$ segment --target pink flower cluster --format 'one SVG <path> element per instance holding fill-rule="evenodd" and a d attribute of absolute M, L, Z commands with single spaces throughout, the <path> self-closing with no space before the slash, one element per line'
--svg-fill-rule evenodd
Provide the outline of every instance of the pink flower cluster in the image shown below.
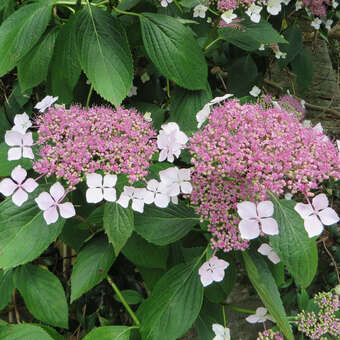
<path fill-rule="evenodd" d="M 194 167 L 192 174 L 193 191 L 190 197 L 192 204 L 196 206 L 197 213 L 210 222 L 208 227 L 212 235 L 212 242 L 214 247 L 228 251 L 235 249 L 244 249 L 249 245 L 240 236 L 238 228 L 239 219 L 236 213 L 238 203 L 244 201 L 259 201 L 267 198 L 266 189 L 281 196 L 286 192 L 297 192 L 310 193 L 311 189 L 316 189 L 321 182 L 329 177 L 340 178 L 340 159 L 339 154 L 332 142 L 324 139 L 323 133 L 319 133 L 309 127 L 303 126 L 296 117 L 283 110 L 271 108 L 265 109 L 259 105 L 249 104 L 242 105 L 236 100 L 231 100 L 218 107 L 214 107 L 207 124 L 202 131 L 195 133 L 190 140 L 190 150 Z"/>
<path fill-rule="evenodd" d="M 62 107 L 51 108 L 36 119 L 35 124 L 38 128 L 39 137 L 37 143 L 40 147 L 39 154 L 41 158 L 34 163 L 34 171 L 49 176 L 53 174 L 66 180 L 70 187 L 74 187 L 78 183 L 85 179 L 85 175 L 101 170 L 105 173 L 118 174 L 127 174 L 130 183 L 146 177 L 153 153 L 157 151 L 156 141 L 154 139 L 156 135 L 149 122 L 145 121 L 142 115 L 131 109 L 118 108 L 116 111 L 108 107 L 95 107 L 84 109 L 78 106 L 71 106 L 68 110 Z"/>
<path fill-rule="evenodd" d="M 306 114 L 306 110 L 303 106 L 300 101 L 293 96 L 286 94 L 288 95 L 281 96 L 278 101 L 278 103 L 282 109 L 286 110 L 289 113 L 293 114 L 297 114 L 297 115 L 300 120 L 304 119 L 304 118 Z"/>
<path fill-rule="evenodd" d="M 284 339 L 280 332 L 278 331 L 276 331 L 276 332 L 271 329 L 267 329 L 269 330 L 264 330 L 263 332 L 259 332 L 256 340 L 282 340 Z"/>
<path fill-rule="evenodd" d="M 325 17 L 327 14 L 327 5 L 331 5 L 331 1 L 329 0 L 302 0 L 303 4 L 310 10 L 312 14 L 316 16 Z"/>
<path fill-rule="evenodd" d="M 326 339 L 326 337 L 323 338 L 322 336 L 328 334 L 338 337 L 340 333 L 340 319 L 336 317 L 336 312 L 339 311 L 340 307 L 339 295 L 335 294 L 331 292 L 323 292 L 317 294 L 314 298 L 314 300 L 318 305 L 320 309 L 317 315 L 314 311 L 310 312 L 303 311 L 297 315 L 298 321 L 297 320 L 298 329 L 306 335 L 312 339 Z"/>
<path fill-rule="evenodd" d="M 223 12 L 236 9 L 241 5 L 252 3 L 256 1 L 257 0 L 229 0 L 221 1 L 219 0 L 217 3 L 217 9 Z"/>

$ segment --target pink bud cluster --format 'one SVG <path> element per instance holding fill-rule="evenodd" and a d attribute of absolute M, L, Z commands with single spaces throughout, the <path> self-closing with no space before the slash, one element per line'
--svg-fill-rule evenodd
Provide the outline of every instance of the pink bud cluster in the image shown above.
<path fill-rule="evenodd" d="M 302 0 L 303 4 L 310 10 L 312 14 L 316 16 L 325 17 L 327 14 L 327 5 L 331 5 L 331 1 L 329 0 Z"/>
<path fill-rule="evenodd" d="M 317 314 L 313 311 L 309 312 L 302 311 L 301 313 L 297 315 L 298 321 L 297 320 L 298 329 L 306 335 L 312 339 L 326 339 L 323 335 L 329 334 L 338 337 L 340 333 L 340 319 L 336 317 L 336 312 L 339 311 L 340 307 L 339 295 L 335 294 L 331 292 L 322 292 L 317 294 L 314 298 L 314 300 L 319 307 L 320 308 Z"/>
<path fill-rule="evenodd" d="M 240 105 L 239 101 L 231 100 L 218 107 L 214 107 L 208 121 L 204 129 L 194 134 L 190 140 L 190 150 L 194 167 L 192 174 L 192 180 L 193 190 L 190 197 L 192 204 L 196 206 L 197 213 L 210 222 L 208 229 L 212 234 L 213 247 L 227 251 L 234 249 L 244 249 L 248 246 L 247 241 L 241 239 L 238 228 L 239 219 L 236 213 L 238 203 L 244 201 L 259 201 L 267 198 L 267 190 L 279 195 L 289 192 L 294 193 L 298 192 L 309 193 L 312 189 L 316 189 L 321 182 L 329 177 L 340 178 L 340 158 L 335 146 L 330 140 L 325 140 L 323 134 L 301 124 L 295 115 L 290 114 L 283 110 L 273 108 L 265 109 L 259 105 L 251 104 Z"/>
<path fill-rule="evenodd" d="M 297 99 L 293 96 L 286 94 L 288 95 L 281 96 L 278 101 L 278 103 L 282 109 L 286 110 L 289 113 L 293 114 L 297 114 L 297 116 L 300 120 L 304 119 L 304 118 L 306 114 L 306 110 L 299 100 Z"/>
<path fill-rule="evenodd" d="M 276 332 L 271 329 L 267 329 L 269 330 L 264 330 L 263 332 L 259 332 L 256 340 L 282 340 L 284 339 L 280 332 L 278 331 L 276 331 Z"/>
<path fill-rule="evenodd" d="M 224 1 L 218 1 L 217 3 L 217 7 L 220 11 L 225 12 L 225 11 L 237 9 L 240 5 L 247 5 L 247 4 L 255 2 L 257 0 L 226 0 Z"/>
<path fill-rule="evenodd" d="M 62 107 L 51 108 L 36 119 L 35 124 L 38 128 L 39 137 L 37 143 L 40 147 L 39 154 L 41 158 L 34 163 L 34 171 L 48 176 L 55 175 L 66 180 L 72 188 L 83 179 L 85 175 L 101 170 L 105 173 L 118 174 L 127 174 L 130 183 L 145 177 L 153 154 L 157 149 L 155 138 L 156 134 L 150 123 L 144 120 L 143 116 L 132 109 L 119 108 L 115 110 L 108 107 L 95 107 L 84 109 L 78 106 L 71 106 L 68 110 Z"/>

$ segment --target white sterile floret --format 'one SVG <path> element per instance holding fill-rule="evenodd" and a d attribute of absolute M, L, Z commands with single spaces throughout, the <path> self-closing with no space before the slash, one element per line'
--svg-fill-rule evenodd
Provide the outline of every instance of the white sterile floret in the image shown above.
<path fill-rule="evenodd" d="M 333 0 L 332 2 L 332 6 L 335 10 L 338 6 L 338 2 Z"/>
<path fill-rule="evenodd" d="M 281 0 L 268 0 L 267 7 L 267 11 L 272 15 L 276 15 L 280 13 L 282 7 L 281 4 Z"/>
<path fill-rule="evenodd" d="M 273 249 L 272 247 L 265 243 L 263 243 L 258 249 L 257 251 L 261 254 L 268 257 L 269 260 L 275 264 L 279 263 L 280 262 L 280 258 L 279 257 Z"/>
<path fill-rule="evenodd" d="M 313 129 L 318 135 L 322 135 L 319 137 L 321 137 L 323 141 L 328 141 L 329 139 L 329 137 L 328 136 L 324 134 L 324 130 L 321 123 L 317 123 L 313 128 Z"/>
<path fill-rule="evenodd" d="M 151 192 L 153 195 L 153 203 L 158 207 L 163 208 L 167 207 L 170 202 L 170 197 L 167 193 L 168 189 L 168 185 L 167 184 L 163 182 L 159 182 L 155 179 L 151 179 L 147 184 L 147 190 Z"/>
<path fill-rule="evenodd" d="M 177 123 L 172 122 L 167 124 L 163 124 L 159 133 L 157 137 L 157 145 L 160 150 L 159 159 L 159 163 L 167 159 L 169 162 L 173 162 L 175 157 L 179 157 L 182 149 L 184 149 L 188 139 L 187 135 L 184 132 L 180 131 L 179 127 Z"/>
<path fill-rule="evenodd" d="M 253 324 L 254 323 L 262 323 L 266 321 L 267 320 L 273 321 L 274 323 L 274 319 L 271 316 L 267 314 L 267 309 L 263 307 L 259 307 L 256 309 L 256 313 L 251 315 L 246 318 L 246 321 Z"/>
<path fill-rule="evenodd" d="M 31 132 L 24 134 L 12 130 L 6 132 L 5 137 L 5 141 L 7 145 L 12 146 L 8 151 L 8 159 L 9 161 L 22 159 L 21 158 L 25 158 L 34 159 L 34 155 L 31 148 L 33 145 L 33 140 Z"/>
<path fill-rule="evenodd" d="M 160 170 L 159 175 L 161 180 L 168 188 L 166 193 L 170 196 L 176 196 L 181 193 L 186 194 L 190 194 L 192 191 L 192 186 L 190 182 L 191 177 L 190 174 L 190 169 L 179 169 L 176 167 L 172 167 L 161 171 Z"/>
<path fill-rule="evenodd" d="M 250 95 L 254 97 L 258 97 L 261 92 L 261 89 L 255 85 L 255 87 L 254 85 L 249 93 Z"/>
<path fill-rule="evenodd" d="M 321 18 L 316 17 L 311 23 L 311 26 L 317 30 L 321 29 L 320 28 L 320 26 L 322 22 L 320 19 Z"/>
<path fill-rule="evenodd" d="M 229 10 L 225 12 L 221 15 L 221 19 L 227 23 L 228 24 L 232 23 L 233 20 L 237 18 L 237 15 L 233 12 L 232 8 L 231 10 Z"/>
<path fill-rule="evenodd" d="M 20 206 L 29 198 L 27 192 L 30 193 L 34 191 L 38 186 L 37 182 L 31 178 L 26 179 L 27 173 L 25 169 L 24 169 L 19 165 L 13 169 L 11 173 L 11 178 L 7 178 L 3 179 L 0 183 L 0 191 L 3 195 L 7 197 L 12 195 L 12 200 L 15 205 Z"/>
<path fill-rule="evenodd" d="M 131 208 L 135 211 L 142 213 L 143 213 L 144 209 L 144 204 L 151 204 L 154 200 L 154 194 L 144 188 L 137 188 L 130 186 L 124 186 L 124 190 L 121 194 L 119 200 L 118 198 L 117 203 L 121 205 L 122 207 L 127 208 L 129 204 L 130 200 L 132 201 Z"/>
<path fill-rule="evenodd" d="M 260 44 L 260 48 L 259 46 L 258 50 L 263 51 L 265 50 L 265 45 L 264 44 Z"/>
<path fill-rule="evenodd" d="M 193 17 L 196 17 L 205 18 L 206 14 L 206 12 L 208 9 L 208 7 L 202 4 L 198 4 L 200 5 L 195 6 L 193 10 Z"/>
<path fill-rule="evenodd" d="M 129 97 L 131 97 L 137 95 L 137 87 L 133 85 L 132 85 L 127 95 Z"/>
<path fill-rule="evenodd" d="M 37 103 L 34 108 L 39 110 L 39 112 L 43 112 L 52 105 L 58 100 L 58 97 L 46 96 L 43 100 Z"/>
<path fill-rule="evenodd" d="M 116 201 L 116 192 L 115 187 L 117 180 L 117 176 L 115 175 L 108 174 L 103 177 L 102 175 L 95 173 L 91 173 L 86 176 L 86 182 L 88 186 L 86 193 L 86 199 L 88 203 L 98 203 L 104 199 L 107 201 L 112 202 Z"/>
<path fill-rule="evenodd" d="M 260 6 L 258 6 L 254 3 L 251 4 L 251 5 L 245 13 L 249 16 L 251 21 L 255 23 L 259 23 L 261 19 L 261 15 L 260 12 L 262 11 L 262 7 Z"/>
<path fill-rule="evenodd" d="M 228 328 L 223 327 L 222 325 L 216 323 L 212 325 L 212 329 L 215 334 L 215 337 L 211 340 L 230 340 L 230 329 Z"/>
<path fill-rule="evenodd" d="M 332 19 L 328 19 L 325 23 L 325 26 L 327 30 L 331 30 L 331 27 L 333 23 L 333 20 Z"/>
<path fill-rule="evenodd" d="M 296 11 L 298 11 L 303 8 L 303 2 L 299 0 L 297 0 L 295 5 Z"/>
<path fill-rule="evenodd" d="M 144 72 L 140 77 L 143 84 L 150 80 L 150 77 L 148 73 L 146 72 Z"/>
<path fill-rule="evenodd" d="M 285 59 L 287 55 L 287 53 L 283 52 L 282 53 L 279 49 L 275 51 L 274 50 L 275 56 L 275 58 L 278 59 Z"/>
<path fill-rule="evenodd" d="M 284 196 L 285 199 L 288 200 L 292 200 L 293 195 L 290 193 L 286 193 Z"/>
<path fill-rule="evenodd" d="M 286 6 L 287 5 L 289 4 L 291 0 L 282 0 L 282 4 L 283 2 Z"/>
<path fill-rule="evenodd" d="M 229 266 L 228 262 L 218 258 L 215 256 L 213 256 L 200 267 L 198 272 L 199 274 L 202 285 L 205 287 L 209 285 L 213 282 L 221 282 L 223 279 L 225 275 L 225 269 Z"/>
<path fill-rule="evenodd" d="M 24 112 L 23 114 L 19 114 L 15 115 L 14 120 L 14 124 L 15 124 L 12 129 L 12 131 L 14 131 L 18 132 L 22 134 L 25 134 L 28 128 L 30 128 L 32 125 L 28 115 Z"/>
<path fill-rule="evenodd" d="M 143 117 L 144 117 L 144 120 L 148 122 L 152 122 L 151 112 L 146 112 Z"/>

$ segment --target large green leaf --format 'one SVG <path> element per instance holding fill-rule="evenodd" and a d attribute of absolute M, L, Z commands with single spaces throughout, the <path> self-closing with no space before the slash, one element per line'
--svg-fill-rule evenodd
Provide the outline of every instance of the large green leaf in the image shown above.
<path fill-rule="evenodd" d="M 154 288 L 150 296 L 142 304 L 138 312 L 142 319 L 142 324 L 140 330 L 143 340 L 175 340 L 181 337 L 192 325 L 196 319 L 201 309 L 203 298 L 203 287 L 200 281 L 198 273 L 199 261 L 195 263 L 181 264 L 174 267 L 161 278 Z"/>
<path fill-rule="evenodd" d="M 52 5 L 51 1 L 46 1 L 44 2 L 31 4 L 21 7 L 5 20 L 0 27 L 0 77 L 2 76 L 15 67 L 20 59 L 26 55 L 29 51 L 38 41 L 44 32 L 49 22 L 52 12 Z"/>
<path fill-rule="evenodd" d="M 22 324 L 18 325 L 8 324 L 0 327 L 0 340 L 21 340 L 25 339 L 34 340 L 55 340 L 43 329 L 40 326 L 31 324 Z"/>
<path fill-rule="evenodd" d="M 68 307 L 64 290 L 58 278 L 53 274 L 47 270 L 31 264 L 27 264 L 16 269 L 14 275 L 15 285 L 22 296 L 28 309 L 35 318 L 56 327 L 68 328 Z"/>
<path fill-rule="evenodd" d="M 191 31 L 176 19 L 166 15 L 151 13 L 143 13 L 140 18 L 143 42 L 148 55 L 154 64 L 165 77 L 173 81 L 183 87 L 192 90 L 206 89 L 207 77 L 207 65 L 203 53 L 200 48 Z"/>
<path fill-rule="evenodd" d="M 294 278 L 297 283 L 306 289 L 313 279 L 316 273 L 318 262 L 318 255 L 316 241 L 310 238 L 305 230 L 303 220 L 294 209 L 296 202 L 292 200 L 278 200 L 274 195 L 270 195 L 275 208 L 274 211 L 274 215 L 279 227 L 279 234 L 275 236 L 270 236 L 270 244 L 273 248 Z"/>
<path fill-rule="evenodd" d="M 97 92 L 105 99 L 118 107 L 129 91 L 132 85 L 133 75 L 133 67 L 130 49 L 125 31 L 118 19 L 109 14 L 108 12 L 88 4 L 87 6 L 77 13 L 76 22 L 76 46 L 80 63 L 82 68 Z"/>
<path fill-rule="evenodd" d="M 10 301 L 13 292 L 15 287 L 14 285 L 13 278 L 13 272 L 11 271 L 3 272 L 5 271 L 0 271 L 0 311 L 6 307 Z"/>
<path fill-rule="evenodd" d="M 301 51 L 291 62 L 292 69 L 293 73 L 297 76 L 297 79 L 296 79 L 299 89 L 303 91 L 308 89 L 313 77 L 313 65 L 312 58 L 310 53 L 307 49 L 303 47 Z"/>
<path fill-rule="evenodd" d="M 106 202 L 104 212 L 103 223 L 104 229 L 107 235 L 109 240 L 112 244 L 116 255 L 117 256 L 131 235 L 133 231 L 134 227 L 134 215 L 132 209 L 128 208 L 123 208 L 118 204 L 114 202 Z"/>
<path fill-rule="evenodd" d="M 171 204 L 166 208 L 158 208 L 154 206 L 145 206 L 143 214 L 135 214 L 135 230 L 144 238 L 150 242 L 160 245 L 165 245 L 176 241 L 185 236 L 199 221 L 199 217 L 195 214 L 193 209 L 188 207 L 183 204 L 175 205 Z"/>
<path fill-rule="evenodd" d="M 126 326 L 102 326 L 104 327 L 100 327 L 93 330 L 88 334 L 87 334 L 83 340 L 129 340 L 131 328 L 130 328 Z"/>
<path fill-rule="evenodd" d="M 75 21 L 76 17 L 72 16 L 66 24 L 62 26 L 57 38 L 56 41 L 53 55 L 50 68 L 50 81 L 53 95 L 59 96 L 60 100 L 64 103 L 69 104 L 73 99 L 73 90 L 81 74 L 81 68 L 77 56 L 77 52 L 75 48 L 75 38 L 76 30 Z"/>
<path fill-rule="evenodd" d="M 41 39 L 32 49 L 26 56 L 22 58 L 18 65 L 18 78 L 21 90 L 24 91 L 28 89 L 32 88 L 38 85 L 42 82 L 47 79 L 48 70 L 50 62 L 52 57 L 54 46 L 58 33 L 58 29 L 53 29 L 44 35 Z"/>
<path fill-rule="evenodd" d="M 274 279 L 263 256 L 255 251 L 244 251 L 242 253 L 246 269 L 250 280 L 260 297 L 265 306 L 273 317 L 283 333 L 288 340 L 295 340 L 289 324 L 282 302 L 281 298 Z"/>
<path fill-rule="evenodd" d="M 164 246 L 159 246 L 152 244 L 148 242 L 138 235 L 135 232 L 129 239 L 122 250 L 123 255 L 137 266 L 149 268 L 156 268 L 165 269 L 167 261 L 168 253 L 168 247 Z"/>
<path fill-rule="evenodd" d="M 60 217 L 56 223 L 47 225 L 43 217 L 43 213 L 38 207 L 34 199 L 41 191 L 48 191 L 48 186 L 44 185 L 40 185 L 33 193 L 29 194 L 29 200 L 24 203 L 20 208 L 12 203 L 11 196 L 0 204 L 0 268 L 6 269 L 30 262 L 39 256 L 57 237 L 61 233 L 65 220 Z"/>
<path fill-rule="evenodd" d="M 71 302 L 72 302 L 91 289 L 105 278 L 115 259 L 114 252 L 112 246 L 104 235 L 101 235 L 91 240 L 82 248 L 77 257 L 71 276 Z"/>
<path fill-rule="evenodd" d="M 183 131 L 187 134 L 190 135 L 196 131 L 198 123 L 196 117 L 197 112 L 202 109 L 204 105 L 208 103 L 212 98 L 210 86 L 208 90 L 194 91 L 187 90 L 177 87 L 171 97 L 170 106 L 170 117 L 169 121 L 173 121 L 177 122 L 181 129 Z"/>

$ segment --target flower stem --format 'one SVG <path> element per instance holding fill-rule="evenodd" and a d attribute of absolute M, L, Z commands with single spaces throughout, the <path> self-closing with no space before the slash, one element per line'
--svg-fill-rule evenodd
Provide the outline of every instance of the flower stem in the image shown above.
<path fill-rule="evenodd" d="M 121 293 L 119 289 L 110 277 L 111 276 L 107 275 L 106 279 L 113 289 L 118 296 L 120 300 L 131 317 L 135 323 L 138 327 L 140 326 L 140 322 L 135 314 L 132 310 L 127 302 Z"/>
<path fill-rule="evenodd" d="M 118 9 L 117 7 L 113 7 L 114 8 L 112 9 L 118 13 L 127 15 L 131 15 L 140 17 L 142 15 L 137 13 L 131 12 L 129 12 Z"/>
<path fill-rule="evenodd" d="M 86 108 L 90 107 L 89 106 L 90 101 L 93 91 L 93 84 L 91 84 L 87 99 L 86 104 Z"/>

